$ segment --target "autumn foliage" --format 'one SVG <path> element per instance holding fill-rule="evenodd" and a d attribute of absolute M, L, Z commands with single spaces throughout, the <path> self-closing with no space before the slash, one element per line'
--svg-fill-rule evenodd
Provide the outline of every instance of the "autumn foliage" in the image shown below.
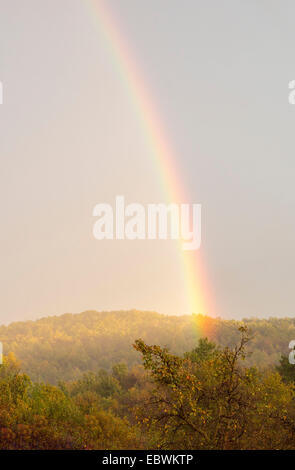
<path fill-rule="evenodd" d="M 200 338 L 191 349 L 186 352 L 175 354 L 165 347 L 149 344 L 141 339 L 135 340 L 133 349 L 130 342 L 130 357 L 136 356 L 136 361 L 121 361 L 104 368 L 100 366 L 102 357 L 91 355 L 91 367 L 76 371 L 77 377 L 70 380 L 56 374 L 51 383 L 41 380 L 33 380 L 18 361 L 13 353 L 9 353 L 0 367 L 0 449 L 234 449 L 295 449 L 295 375 L 286 357 L 282 357 L 279 364 L 266 367 L 254 367 L 251 362 L 251 349 L 256 340 L 255 332 L 250 334 L 249 325 L 245 323 L 236 325 L 236 331 L 232 331 L 228 346 L 216 343 L 206 338 Z M 72 343 L 68 340 L 68 347 L 56 352 L 55 361 L 59 358 L 60 369 L 68 371 L 67 356 L 72 361 Z M 34 367 L 45 367 L 44 374 L 48 373 L 45 361 L 34 356 Z M 37 346 L 36 337 L 30 344 Z M 88 361 L 82 357 L 80 365 Z M 106 355 L 111 353 L 106 347 Z M 52 374 L 52 364 L 49 369 Z"/>

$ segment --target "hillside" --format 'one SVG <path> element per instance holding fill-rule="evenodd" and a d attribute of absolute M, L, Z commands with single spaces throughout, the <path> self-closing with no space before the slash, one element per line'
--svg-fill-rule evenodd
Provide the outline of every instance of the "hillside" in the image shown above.
<path fill-rule="evenodd" d="M 88 311 L 78 314 L 67 314 L 59 316 L 43 318 L 36 321 L 19 322 L 0 327 L 0 340 L 3 344 L 5 354 L 13 352 L 21 362 L 23 370 L 29 374 L 32 380 L 56 383 L 60 380 L 76 380 L 86 371 L 96 371 L 102 368 L 109 370 L 115 363 L 124 362 L 129 366 L 140 362 L 140 355 L 131 347 L 135 340 L 141 338 L 148 344 L 156 344 L 167 347 L 175 354 L 181 354 L 195 347 L 199 338 L 206 336 L 222 347 L 234 344 L 237 339 L 237 326 L 240 322 L 215 319 L 199 315 L 185 316 L 167 316 L 156 313 L 131 310 L 132 311 L 102 312 Z M 262 368 L 271 366 L 278 362 L 281 354 L 287 354 L 289 341 L 295 338 L 295 319 L 291 318 L 278 319 L 272 318 L 266 320 L 252 319 L 244 320 L 255 335 L 249 348 L 253 353 L 247 360 L 248 365 L 254 364 Z"/>

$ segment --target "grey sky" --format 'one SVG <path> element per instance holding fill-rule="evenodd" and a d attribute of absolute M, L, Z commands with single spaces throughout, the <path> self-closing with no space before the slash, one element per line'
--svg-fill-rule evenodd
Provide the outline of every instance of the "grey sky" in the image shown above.
<path fill-rule="evenodd" d="M 99 202 L 113 202 L 116 194 L 123 194 L 131 202 L 164 202 L 162 189 L 129 96 L 110 56 L 110 52 L 87 0 L 0 0 L 0 79 L 4 85 L 4 103 L 0 108 L 0 192 L 1 228 L 0 236 L 1 282 L 0 322 L 72 311 L 129 308 L 153 309 L 166 313 L 188 313 L 175 242 L 97 242 L 91 235 L 93 206 Z M 293 245 L 295 236 L 294 141 L 295 107 L 288 104 L 288 83 L 295 78 L 294 54 L 295 32 L 294 25 L 295 3 L 291 1 L 149 0 L 107 0 L 119 19 L 120 29 L 135 50 L 137 61 L 159 111 L 176 154 L 184 183 L 193 202 L 201 202 L 203 209 L 203 243 L 201 248 L 209 278 L 210 292 L 217 306 L 215 314 L 228 317 L 294 315 L 294 280 L 295 258 Z"/>

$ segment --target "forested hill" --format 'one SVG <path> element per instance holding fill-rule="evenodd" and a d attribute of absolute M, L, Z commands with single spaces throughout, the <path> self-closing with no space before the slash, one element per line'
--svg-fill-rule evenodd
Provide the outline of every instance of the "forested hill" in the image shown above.
<path fill-rule="evenodd" d="M 19 322 L 0 327 L 0 338 L 5 354 L 12 352 L 21 362 L 23 370 L 27 372 L 33 380 L 56 383 L 60 380 L 74 380 L 86 371 L 96 371 L 101 368 L 110 369 L 115 363 L 124 362 L 129 366 L 140 362 L 140 355 L 131 347 L 135 340 L 141 338 L 148 344 L 155 344 L 168 347 L 173 353 L 181 354 L 194 348 L 199 338 L 206 336 L 221 346 L 233 345 L 237 339 L 239 322 L 204 317 L 200 315 L 184 316 L 167 316 L 156 313 L 131 310 L 132 311 L 102 312 L 89 311 L 79 314 L 66 314 L 61 316 L 49 317 L 34 321 Z M 248 349 L 254 352 L 247 360 L 248 364 L 254 364 L 260 367 L 268 367 L 276 364 L 282 354 L 287 354 L 289 341 L 295 338 L 295 318 L 271 319 L 266 320 L 252 319 L 244 320 L 255 335 Z"/>

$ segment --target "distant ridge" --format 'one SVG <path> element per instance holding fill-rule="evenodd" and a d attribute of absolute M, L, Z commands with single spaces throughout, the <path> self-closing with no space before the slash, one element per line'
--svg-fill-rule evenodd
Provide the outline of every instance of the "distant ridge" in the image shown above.
<path fill-rule="evenodd" d="M 131 345 L 140 337 L 149 344 L 157 344 L 167 347 L 177 354 L 181 354 L 195 347 L 199 337 L 204 336 L 200 324 L 205 321 L 210 324 L 208 337 L 221 346 L 232 345 L 237 340 L 237 326 L 242 322 L 193 315 L 171 316 L 148 311 L 129 310 L 127 311 L 109 311 L 105 312 L 87 311 L 77 314 L 68 313 L 58 316 L 51 316 L 33 321 L 16 322 L 0 327 L 0 340 L 3 344 L 4 354 L 14 353 L 21 363 L 23 369 L 35 380 L 43 380 L 47 382 L 56 383 L 61 380 L 73 380 L 86 371 L 95 371 L 101 368 L 110 369 L 115 363 L 124 362 L 130 366 L 140 362 L 140 358 Z M 246 361 L 264 368 L 275 364 L 279 359 L 281 354 L 287 354 L 289 341 L 295 338 L 295 318 L 271 318 L 267 319 L 244 319 L 254 333 L 254 338 L 249 348 L 254 352 Z"/>

